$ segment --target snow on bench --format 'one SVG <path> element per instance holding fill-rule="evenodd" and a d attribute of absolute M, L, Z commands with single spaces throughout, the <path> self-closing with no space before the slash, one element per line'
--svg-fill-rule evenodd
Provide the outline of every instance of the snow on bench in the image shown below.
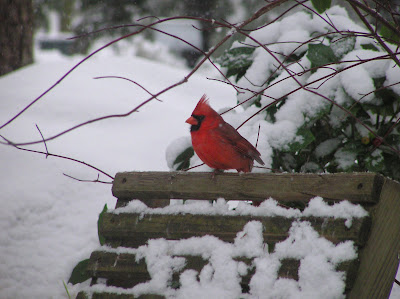
<path fill-rule="evenodd" d="M 258 173 L 242 174 L 228 173 L 218 174 L 214 177 L 209 173 L 181 172 L 130 172 L 117 174 L 112 189 L 114 196 L 118 198 L 116 209 L 105 213 L 99 226 L 99 232 L 105 239 L 105 244 L 92 253 L 87 270 L 92 278 L 91 286 L 85 286 L 76 298 L 139 298 L 232 298 L 357 298 L 388 298 L 397 271 L 400 246 L 400 183 L 372 173 L 306 174 L 262 174 Z M 250 201 L 261 201 L 259 206 L 252 206 Z"/>

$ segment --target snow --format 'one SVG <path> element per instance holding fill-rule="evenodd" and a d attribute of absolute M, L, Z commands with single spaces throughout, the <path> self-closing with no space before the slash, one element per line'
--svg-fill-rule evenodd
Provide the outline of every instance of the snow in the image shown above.
<path fill-rule="evenodd" d="M 305 30 L 290 30 L 292 31 L 282 32 L 282 34 L 277 41 L 278 43 L 280 42 L 284 44 L 280 45 L 284 55 L 289 55 L 292 53 L 298 54 L 304 52 L 307 45 L 302 43 L 304 43 L 310 39 L 309 34 L 309 32 Z"/>
<path fill-rule="evenodd" d="M 158 24 L 155 26 L 156 30 L 159 30 L 176 36 L 182 39 L 198 48 L 201 48 L 201 26 L 199 21 L 193 20 L 180 19 L 171 21 Z M 162 44 L 166 45 L 170 48 L 176 51 L 188 50 L 192 50 L 192 47 L 184 42 L 158 31 L 154 31 L 154 38 Z"/>
<path fill-rule="evenodd" d="M 182 240 L 167 240 L 163 239 L 149 240 L 148 244 L 135 249 L 123 250 L 115 249 L 104 246 L 98 250 L 114 252 L 127 252 L 136 255 L 137 260 L 145 259 L 152 279 L 147 282 L 139 284 L 131 289 L 125 289 L 105 286 L 100 284 L 90 287 L 83 287 L 87 292 L 104 291 L 138 295 L 152 293 L 165 295 L 169 298 L 303 298 L 342 298 L 345 286 L 343 272 L 335 272 L 335 267 L 342 262 L 355 259 L 357 255 L 352 241 L 348 241 L 335 245 L 318 234 L 307 221 L 294 221 L 289 231 L 289 235 L 287 239 L 276 244 L 273 252 L 269 253 L 267 244 L 263 241 L 261 221 L 250 221 L 244 226 L 243 231 L 237 233 L 234 243 L 226 243 L 213 236 L 194 237 Z M 181 287 L 177 290 L 167 286 L 174 272 L 181 271 L 185 264 L 185 255 L 194 256 L 200 256 L 208 262 L 200 272 L 190 269 L 183 271 L 180 275 Z M 299 281 L 278 277 L 277 273 L 283 260 L 288 258 L 300 260 Z M 254 266 L 255 272 L 250 282 L 250 294 L 242 294 L 240 283 L 242 277 Z M 254 259 L 254 265 L 248 265 L 234 258 L 243 257 Z"/>
<path fill-rule="evenodd" d="M 207 202 L 175 203 L 161 210 L 148 208 L 136 200 L 124 208 L 118 209 L 113 213 L 132 211 L 140 213 L 205 213 L 217 215 L 280 215 L 294 220 L 287 239 L 277 244 L 273 252 L 269 253 L 261 237 L 262 227 L 258 221 L 249 222 L 237 236 L 233 245 L 211 236 L 175 241 L 157 239 L 137 249 L 100 247 L 104 250 L 133 253 L 148 262 L 152 280 L 131 290 L 108 287 L 101 284 L 91 287 L 86 283 L 67 287 L 73 297 L 80 289 L 143 293 L 149 290 L 182 298 L 195 294 L 197 298 L 258 298 L 341 298 L 344 290 L 343 273 L 333 271 L 338 263 L 357 258 L 352 241 L 335 245 L 322 238 L 302 216 L 314 215 L 344 219 L 349 228 L 354 217 L 365 217 L 365 211 L 346 202 L 329 206 L 317 196 L 303 212 L 279 207 L 273 199 L 267 199 L 257 208 L 241 202 L 233 212 L 222 198 L 212 205 Z M 97 172 L 85 166 L 66 160 L 21 151 L 0 144 L 0 202 L 3 207 L 0 217 L 0 298 L 68 298 L 62 282 L 67 281 L 73 267 L 81 260 L 88 258 L 92 251 L 98 249 L 97 218 L 105 203 L 111 208 L 116 204 L 108 184 L 78 182 L 67 177 L 63 173 L 82 179 L 96 180 Z M 108 119 L 82 127 L 46 143 L 50 153 L 63 155 L 85 161 L 113 175 L 120 171 L 169 171 L 175 155 L 190 143 L 188 126 L 185 122 L 201 96 L 206 92 L 215 110 L 236 105 L 236 91 L 227 85 L 206 79 L 201 73 L 191 77 L 188 82 L 158 97 L 162 102 L 153 100 L 128 117 Z M 143 89 L 125 80 L 92 78 L 102 76 L 122 76 L 134 80 L 154 94 L 181 80 L 190 72 L 168 55 L 166 61 L 176 67 L 157 62 L 165 51 L 150 44 L 130 49 L 129 43 L 122 43 L 124 49 L 117 57 L 112 49 L 106 49 L 82 64 L 54 89 L 13 122 L 1 130 L 0 134 L 15 142 L 41 140 L 36 124 L 46 138 L 90 119 L 130 111 L 150 96 Z M 84 57 L 65 58 L 55 52 L 36 52 L 36 63 L 0 78 L 0 124 L 4 123 L 54 83 Z M 295 138 L 297 129 L 311 116 L 316 114 L 329 103 L 322 98 L 302 89 L 287 97 L 273 124 L 259 114 L 240 129 L 240 133 L 254 144 L 260 127 L 259 151 L 267 167 L 271 167 L 273 149 L 282 150 Z M 357 99 L 374 88 L 372 79 L 386 74 L 386 85 L 399 82 L 400 70 L 391 63 L 379 65 L 363 65 L 359 73 L 345 71 L 321 85 L 318 91 L 342 104 L 349 100 L 339 85 L 353 79 L 357 84 L 345 85 L 346 92 Z M 287 54 L 296 44 L 279 43 L 284 32 L 287 38 L 304 40 L 316 32 L 323 33 L 332 28 L 327 22 L 308 13 L 298 12 L 288 18 L 251 33 L 253 37 L 266 44 L 277 43 L 269 48 Z M 267 78 L 278 64 L 267 52 L 257 49 L 254 54 L 257 61 L 248 72 L 237 84 L 258 91 L 263 90 L 261 78 Z M 181 274 L 182 287 L 178 290 L 169 289 L 166 284 L 172 272 L 182 268 L 185 260 L 171 255 L 191 254 L 203 256 L 209 264 L 199 273 L 189 269 Z M 264 105 L 300 87 L 285 70 L 280 69 L 271 84 L 279 83 L 265 90 L 261 101 Z M 328 68 L 311 74 L 299 74 L 312 65 L 306 56 L 287 68 L 302 85 L 331 74 Z M 333 7 L 326 12 L 338 30 L 366 31 L 348 18 L 345 9 Z M 277 278 L 277 272 L 283 258 L 300 259 L 299 281 Z M 238 255 L 254 258 L 255 273 L 250 284 L 250 295 L 241 294 L 240 277 L 250 270 L 244 263 L 233 260 Z M 237 127 L 258 109 L 248 105 L 223 115 L 224 119 Z M 354 60 L 357 55 L 385 55 L 359 48 L 366 38 L 356 37 L 356 52 L 345 54 Z M 337 160 L 343 168 L 351 166 L 356 158 L 342 151 L 336 153 Z M 400 298 L 400 290 L 394 286 L 391 298 Z M 133 56 L 148 52 L 152 61 Z M 329 153 L 326 143 L 318 152 L 322 155 Z M 45 151 L 43 143 L 28 148 Z M 201 164 L 196 154 L 191 160 L 191 165 Z M 245 100 L 251 93 L 238 95 L 237 100 Z M 400 95 L 399 85 L 393 85 L 392 90 Z M 206 165 L 195 171 L 210 171 Z M 338 109 L 337 116 L 337 123 L 343 118 Z M 370 101 L 367 95 L 361 101 Z M 314 87 L 324 82 L 322 78 Z M 100 180 L 109 180 L 101 175 Z"/>
<path fill-rule="evenodd" d="M 176 157 L 186 149 L 192 146 L 191 140 L 190 136 L 183 136 L 171 142 L 166 149 L 166 159 L 169 169 L 174 169 L 174 164 Z"/>
<path fill-rule="evenodd" d="M 393 85 L 390 87 L 395 93 L 400 94 L 400 68 L 398 67 L 394 67 L 392 64 L 391 67 L 388 68 L 386 72 L 386 77 L 387 79 L 384 84 L 386 86 Z"/>
<path fill-rule="evenodd" d="M 338 162 L 338 168 L 341 170 L 345 171 L 349 169 L 349 168 L 353 166 L 356 160 L 356 154 L 345 150 L 346 149 L 339 149 L 335 154 L 336 161 Z"/>
<path fill-rule="evenodd" d="M 111 185 L 78 182 L 67 177 L 63 173 L 82 179 L 95 180 L 98 172 L 73 162 L 17 150 L 0 144 L 0 201 L 3 207 L 0 217 L 0 266 L 0 298 L 68 298 L 62 283 L 68 281 L 72 269 L 79 261 L 87 258 L 98 245 L 97 228 L 98 215 L 106 202 L 110 208 L 116 204 L 111 192 Z M 168 171 L 165 155 L 167 145 L 175 139 L 188 134 L 189 128 L 185 121 L 200 97 L 207 91 L 216 109 L 234 105 L 234 90 L 200 76 L 193 76 L 188 83 L 158 98 L 164 102 L 153 101 L 129 117 L 121 119 L 111 119 L 86 126 L 47 143 L 50 153 L 64 155 L 84 161 L 97 167 L 112 175 L 119 171 Z M 124 76 L 136 81 L 152 92 L 157 92 L 173 83 L 180 81 L 188 74 L 188 70 L 175 68 L 129 55 L 112 56 L 110 51 L 85 62 L 53 90 L 7 127 L 1 130 L 1 135 L 16 142 L 40 140 L 40 135 L 35 126 L 37 123 L 45 138 L 89 119 L 115 113 L 123 113 L 133 108 L 149 97 L 143 90 L 125 80 L 109 79 L 92 80 L 96 76 L 113 75 Z M 36 63 L 0 78 L 0 119 L 1 125 L 54 83 L 83 57 L 66 58 L 55 52 L 37 52 Z M 40 144 L 29 148 L 45 151 L 44 145 Z M 74 295 L 74 288 L 68 284 L 69 292 Z M 100 175 L 100 179 L 109 180 L 106 176 Z"/>
<path fill-rule="evenodd" d="M 338 146 L 341 142 L 342 141 L 338 138 L 333 138 L 325 141 L 318 145 L 318 146 L 316 149 L 316 156 L 319 157 L 317 158 L 326 156 L 332 153 Z"/>
<path fill-rule="evenodd" d="M 322 197 L 315 197 L 309 201 L 308 206 L 302 211 L 291 208 L 284 208 L 280 206 L 277 201 L 271 198 L 264 201 L 257 207 L 244 202 L 239 202 L 233 211 L 227 202 L 222 197 L 212 204 L 207 201 L 200 201 L 192 200 L 187 203 L 177 202 L 173 205 L 162 208 L 149 208 L 143 202 L 136 200 L 129 202 L 127 206 L 110 211 L 115 214 L 126 213 L 135 213 L 143 215 L 154 214 L 164 215 L 191 214 L 230 216 L 237 216 L 241 215 L 252 216 L 266 216 L 270 217 L 279 216 L 289 218 L 316 217 L 329 217 L 346 219 L 346 226 L 351 227 L 352 218 L 361 218 L 367 216 L 367 212 L 360 206 L 352 204 L 347 201 L 343 201 L 330 205 L 323 201 Z"/>
<path fill-rule="evenodd" d="M 320 196 L 311 200 L 303 212 L 297 209 L 280 207 L 275 200 L 269 199 L 261 203 L 260 207 L 254 207 L 241 201 L 233 211 L 223 198 L 212 204 L 207 201 L 188 201 L 161 208 L 149 208 L 143 203 L 137 200 L 130 201 L 127 206 L 109 211 L 116 214 L 131 213 L 143 215 L 158 215 L 191 214 L 230 216 L 248 215 L 257 216 L 281 216 L 295 219 L 288 233 L 288 238 L 276 244 L 274 251 L 270 253 L 262 235 L 263 227 L 261 222 L 255 220 L 248 222 L 235 238 L 233 244 L 224 242 L 213 236 L 194 237 L 178 240 L 154 239 L 136 249 L 100 247 L 97 250 L 134 254 L 137 261 L 145 259 L 152 280 L 137 285 L 131 289 L 124 289 L 99 285 L 83 287 L 86 292 L 105 291 L 138 295 L 149 293 L 164 295 L 168 298 L 274 298 L 278 297 L 289 298 L 339 298 L 343 296 L 345 281 L 344 273 L 335 271 L 339 263 L 357 258 L 357 253 L 352 240 L 335 245 L 318 234 L 308 221 L 301 220 L 308 216 L 346 219 L 345 225 L 350 228 L 352 219 L 365 217 L 369 214 L 360 206 L 344 201 L 329 206 Z M 295 259 L 300 261 L 299 281 L 278 277 L 278 271 L 283 259 Z M 200 256 L 208 262 L 200 272 L 191 269 L 183 270 L 187 259 L 182 256 Z M 255 272 L 250 282 L 250 292 L 243 294 L 240 284 L 242 276 L 246 275 L 254 266 Z M 179 277 L 181 286 L 177 291 L 168 285 L 174 272 L 182 272 Z M 238 257 L 253 259 L 253 263 L 248 264 L 234 259 Z"/>

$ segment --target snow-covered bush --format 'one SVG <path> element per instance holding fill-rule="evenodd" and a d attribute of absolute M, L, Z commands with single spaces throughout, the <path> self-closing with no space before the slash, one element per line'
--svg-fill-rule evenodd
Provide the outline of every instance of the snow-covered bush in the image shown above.
<path fill-rule="evenodd" d="M 400 131 L 398 126 L 400 115 L 400 67 L 393 58 L 398 50 L 393 41 L 372 33 L 349 16 L 345 8 L 338 6 L 331 7 L 322 14 L 316 12 L 312 7 L 304 6 L 303 10 L 283 17 L 252 32 L 239 30 L 235 33 L 245 35 L 244 41 L 236 43 L 217 60 L 238 91 L 237 102 L 244 110 L 235 109 L 221 115 L 254 144 L 260 129 L 258 148 L 269 169 L 292 172 L 332 172 L 367 171 L 378 172 L 395 179 L 400 180 Z M 171 169 L 185 169 L 189 158 L 191 167 L 201 162 L 195 155 L 191 159 L 192 151 L 176 151 L 175 160 L 169 153 Z M 386 36 L 385 30 L 381 30 L 381 35 Z M 211 99 L 211 103 L 219 99 Z"/>

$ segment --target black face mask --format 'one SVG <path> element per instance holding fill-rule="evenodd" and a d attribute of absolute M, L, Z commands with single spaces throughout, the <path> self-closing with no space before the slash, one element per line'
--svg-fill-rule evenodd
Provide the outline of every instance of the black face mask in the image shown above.
<path fill-rule="evenodd" d="M 198 124 L 196 125 L 191 125 L 190 130 L 190 132 L 198 131 L 200 128 L 201 124 L 205 117 L 204 115 L 190 115 L 193 117 L 198 121 Z"/>

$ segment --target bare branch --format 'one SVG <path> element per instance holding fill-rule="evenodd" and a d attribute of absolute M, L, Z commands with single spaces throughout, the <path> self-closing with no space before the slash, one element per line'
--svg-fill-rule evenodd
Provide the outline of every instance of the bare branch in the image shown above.
<path fill-rule="evenodd" d="M 400 67 L 400 62 L 398 59 L 391 50 L 382 39 L 376 32 L 372 27 L 370 24 L 355 5 L 351 3 L 351 5 L 354 10 L 363 22 L 368 29 L 375 37 L 375 38 L 379 43 L 386 51 L 390 56 L 395 63 Z"/>
<path fill-rule="evenodd" d="M 82 182 L 89 182 L 96 183 L 111 184 L 114 182 L 110 181 L 112 182 L 103 181 L 99 180 L 99 175 L 98 173 L 97 179 L 93 180 L 89 180 L 79 179 L 64 173 L 63 174 L 63 175 L 77 181 Z"/>
<path fill-rule="evenodd" d="M 252 167 L 257 168 L 270 170 L 274 172 L 282 173 L 284 171 L 278 170 L 280 169 L 275 169 L 263 166 L 256 166 L 256 165 Z"/>
<path fill-rule="evenodd" d="M 134 32 L 114 40 L 101 47 L 90 54 L 83 59 L 73 67 L 66 73 L 55 83 L 51 86 L 44 92 L 29 104 L 8 121 L 2 125 L 0 126 L 0 130 L 8 125 L 12 122 L 27 110 L 44 96 L 48 93 L 64 80 L 67 76 L 73 72 L 76 68 L 89 59 L 94 55 L 102 50 L 119 41 L 135 34 L 138 32 Z"/>
<path fill-rule="evenodd" d="M 37 124 L 35 124 L 37 129 L 39 132 L 42 138 L 43 142 L 45 146 L 46 152 L 46 159 L 48 158 L 49 154 L 49 153 L 46 142 L 44 138 L 42 133 Z"/>
<path fill-rule="evenodd" d="M 68 160 L 82 164 L 96 170 L 97 171 L 105 175 L 113 180 L 114 180 L 114 177 L 96 167 L 83 161 L 82 161 L 72 158 L 60 155 L 48 153 L 49 152 L 45 152 L 34 150 L 23 148 L 13 143 L 6 138 L 4 136 L 0 135 L 1 138 L 6 141 L 7 144 L 14 147 L 19 150 L 35 153 L 44 155 L 49 156 L 55 157 Z"/>
<path fill-rule="evenodd" d="M 288 9 L 286 10 L 274 19 L 272 20 L 268 23 L 258 27 L 250 29 L 244 29 L 246 28 L 241 29 L 244 31 L 248 31 L 249 32 L 258 30 L 268 26 L 269 25 L 275 22 L 291 11 L 293 9 L 300 5 L 302 3 L 304 3 L 310 0 L 303 0 L 301 1 L 297 1 L 297 3 L 296 3 Z M 283 3 L 287 1 L 282 1 L 281 3 L 277 4 L 277 6 L 281 5 Z M 277 2 L 276 0 L 275 2 Z"/>
<path fill-rule="evenodd" d="M 308 6 L 303 3 L 298 3 L 300 4 L 304 7 L 309 10 L 314 14 L 320 18 L 335 30 L 335 32 L 339 32 L 337 28 L 335 27 L 333 23 L 330 19 L 328 15 L 325 13 L 329 21 L 326 20 L 322 15 L 318 13 L 312 8 Z M 298 2 L 297 0 L 294 1 Z"/>
<path fill-rule="evenodd" d="M 205 163 L 201 163 L 203 164 L 196 165 L 189 168 L 182 170 L 184 171 L 188 171 L 201 166 L 205 165 Z"/>
<path fill-rule="evenodd" d="M 400 286 L 400 280 L 399 282 L 396 278 L 395 280 L 395 283 Z"/>
<path fill-rule="evenodd" d="M 258 129 L 256 144 L 255 145 L 256 149 L 258 145 L 260 130 L 260 126 L 261 128 L 260 123 Z"/>
<path fill-rule="evenodd" d="M 399 36 L 398 29 L 391 24 L 391 23 L 387 21 L 385 17 L 381 16 L 378 12 L 372 9 L 366 5 L 356 0 L 347 0 L 352 6 L 357 7 L 361 9 L 366 12 L 372 16 L 377 20 L 383 24 L 388 28 L 390 29 Z"/>
<path fill-rule="evenodd" d="M 160 102 L 162 102 L 162 100 L 160 100 L 150 92 L 144 87 L 140 84 L 135 81 L 124 77 L 118 76 L 102 76 L 100 77 L 94 77 L 94 79 L 98 79 L 111 78 L 121 79 L 126 80 L 132 83 L 133 83 L 141 88 L 145 91 L 151 96 L 154 96 L 154 100 L 155 99 Z"/>

